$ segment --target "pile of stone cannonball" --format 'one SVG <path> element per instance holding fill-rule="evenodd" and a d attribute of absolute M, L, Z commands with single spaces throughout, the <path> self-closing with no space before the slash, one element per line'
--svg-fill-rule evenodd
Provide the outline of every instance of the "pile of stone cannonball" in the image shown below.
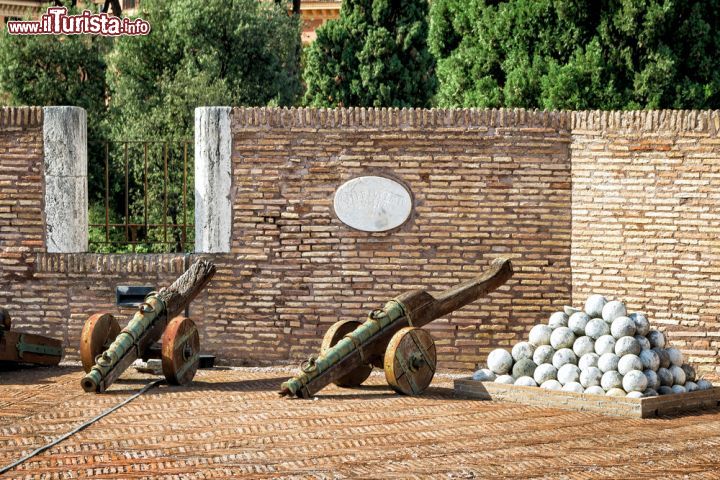
<path fill-rule="evenodd" d="M 476 371 L 472 378 L 478 380 L 590 394 L 639 398 L 709 389 L 713 386 L 709 381 L 697 378 L 693 367 L 685 363 L 682 353 L 677 348 L 666 348 L 666 340 L 662 332 L 652 329 L 646 316 L 640 313 L 628 314 L 625 305 L 617 300 L 609 301 L 601 295 L 591 295 L 587 300 L 583 310 L 568 307 L 551 315 L 548 324 L 535 325 L 530 331 L 528 341 L 518 342 L 509 353 L 506 349 L 495 349 L 487 357 L 487 367 Z"/>

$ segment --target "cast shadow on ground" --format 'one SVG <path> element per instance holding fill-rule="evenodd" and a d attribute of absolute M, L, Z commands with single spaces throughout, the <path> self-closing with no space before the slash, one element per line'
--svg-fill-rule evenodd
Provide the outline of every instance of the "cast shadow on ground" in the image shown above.
<path fill-rule="evenodd" d="M 647 420 L 666 421 L 670 421 L 675 420 L 680 418 L 701 417 L 707 415 L 713 414 L 717 414 L 720 410 L 720 404 L 718 406 L 696 410 L 685 411 L 672 414 L 666 414 L 655 417 L 648 417 Z"/>
<path fill-rule="evenodd" d="M 388 386 L 384 385 L 362 385 L 354 388 L 343 388 L 342 392 L 351 392 L 353 393 L 328 394 L 318 393 L 314 396 L 322 400 L 364 400 L 382 398 L 404 397 L 408 398 L 439 399 L 452 401 L 465 400 L 455 396 L 452 389 L 444 387 L 429 387 L 422 393 L 416 397 L 411 397 L 402 395 L 395 392 Z"/>
<path fill-rule="evenodd" d="M 75 368 L 64 366 L 43 366 L 27 364 L 19 364 L 8 362 L 0 362 L 0 384 L 5 385 L 28 385 L 49 384 L 56 383 L 55 377 L 75 372 Z"/>
<path fill-rule="evenodd" d="M 287 377 L 282 376 L 265 378 L 222 382 L 209 382 L 201 380 L 195 380 L 189 385 L 181 387 L 175 386 L 169 387 L 174 389 L 212 391 L 217 391 L 230 392 L 235 391 L 239 392 L 246 391 L 267 391 L 272 392 L 279 391 L 280 385 Z"/>

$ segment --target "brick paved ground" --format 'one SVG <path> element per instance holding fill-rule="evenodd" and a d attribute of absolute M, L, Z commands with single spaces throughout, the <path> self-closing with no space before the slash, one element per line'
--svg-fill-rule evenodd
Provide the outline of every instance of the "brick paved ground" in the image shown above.
<path fill-rule="evenodd" d="M 214 478 L 246 477 L 263 478 L 638 478 L 720 478 L 720 411 L 658 420 L 632 420 L 524 406 L 465 400 L 453 396 L 449 377 L 439 378 L 427 394 L 417 399 L 390 394 L 380 375 L 372 377 L 370 386 L 358 391 L 329 388 L 315 401 L 279 399 L 274 391 L 286 375 L 280 368 L 200 371 L 193 386 L 185 388 L 161 386 L 10 473 L 9 478 L 145 478 L 149 477 Z M 0 373 L 0 465 L 4 465 L 116 403 L 141 387 L 148 377 L 138 374 L 126 375 L 105 395 L 84 394 L 80 388 L 78 367 Z"/>

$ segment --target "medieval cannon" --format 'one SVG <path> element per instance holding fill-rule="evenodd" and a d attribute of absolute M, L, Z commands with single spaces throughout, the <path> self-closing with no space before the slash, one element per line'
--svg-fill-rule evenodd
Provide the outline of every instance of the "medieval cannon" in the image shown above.
<path fill-rule="evenodd" d="M 81 335 L 80 355 L 86 375 L 81 379 L 81 387 L 88 392 L 103 392 L 137 359 L 161 358 L 164 376 L 170 384 L 183 385 L 191 382 L 198 368 L 199 360 L 199 334 L 194 322 L 190 318 L 178 316 L 205 287 L 216 272 L 215 265 L 205 260 L 198 260 L 169 287 L 149 294 L 125 328 L 121 330 L 116 319 L 109 312 L 91 315 L 85 323 Z M 161 349 L 154 346 L 161 339 Z"/>
<path fill-rule="evenodd" d="M 58 364 L 62 357 L 62 341 L 40 335 L 24 333 L 11 330 L 12 323 L 10 314 L 6 308 L 0 308 L 0 363 L 17 364 L 30 364 L 44 366 L 53 366 Z"/>
<path fill-rule="evenodd" d="M 436 366 L 436 354 L 434 342 L 429 333 L 421 327 L 470 303 L 503 285 L 513 274 L 511 263 L 508 259 L 496 259 L 481 276 L 458 285 L 435 296 L 424 290 L 416 290 L 402 294 L 386 303 L 383 309 L 372 311 L 364 323 L 356 320 L 339 321 L 330 327 L 323 339 L 319 356 L 310 358 L 301 365 L 301 373 L 282 384 L 280 394 L 284 396 L 310 397 L 330 383 L 345 387 L 360 386 L 369 376 L 374 366 L 384 368 L 387 382 L 396 392 L 409 395 L 418 395 L 428 387 L 434 375 Z"/>

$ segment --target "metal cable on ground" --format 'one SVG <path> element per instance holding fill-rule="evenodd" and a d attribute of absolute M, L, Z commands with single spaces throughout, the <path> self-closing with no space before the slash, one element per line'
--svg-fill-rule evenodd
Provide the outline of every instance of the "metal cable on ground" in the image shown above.
<path fill-rule="evenodd" d="M 31 452 L 23 457 L 8 465 L 0 468 L 0 474 L 3 474 L 56 445 L 91 425 L 99 420 L 129 403 L 149 390 L 165 382 L 165 380 L 161 379 L 149 383 L 139 391 L 116 405 L 80 425 L 71 431 L 49 443 Z"/>

